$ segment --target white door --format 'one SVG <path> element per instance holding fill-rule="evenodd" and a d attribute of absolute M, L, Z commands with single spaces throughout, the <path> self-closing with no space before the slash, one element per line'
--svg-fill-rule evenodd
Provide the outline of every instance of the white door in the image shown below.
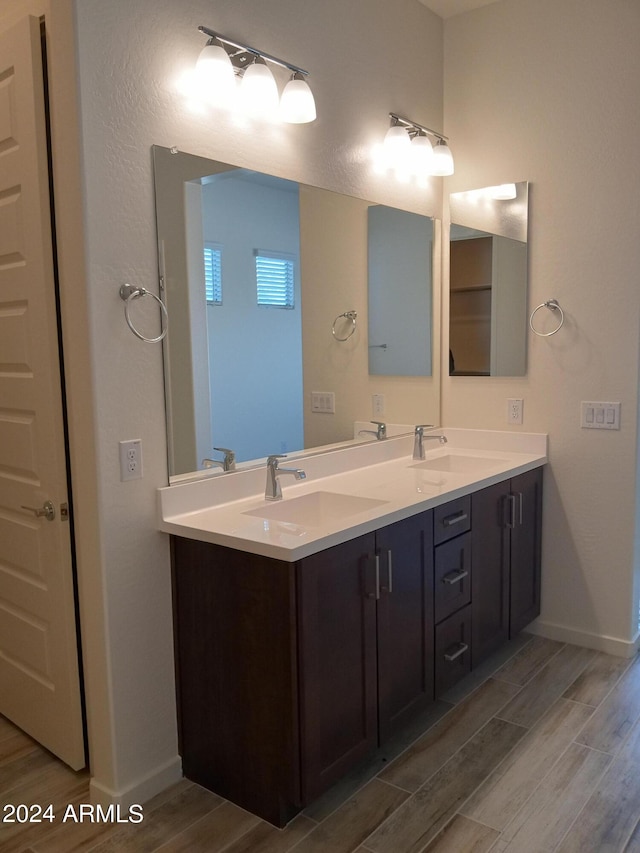
<path fill-rule="evenodd" d="M 40 26 L 37 18 L 25 18 L 20 24 L 0 35 L 0 712 L 77 770 L 85 764 L 69 520 L 64 516 L 68 500 L 51 235 Z"/>

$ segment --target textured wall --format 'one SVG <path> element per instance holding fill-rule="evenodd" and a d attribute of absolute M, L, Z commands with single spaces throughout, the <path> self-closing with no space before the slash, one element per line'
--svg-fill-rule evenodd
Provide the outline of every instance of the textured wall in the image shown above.
<path fill-rule="evenodd" d="M 530 180 L 530 308 L 556 297 L 566 312 L 566 326 L 553 338 L 529 337 L 529 369 L 525 379 L 443 379 L 444 423 L 506 430 L 506 398 L 524 397 L 524 430 L 549 432 L 551 465 L 545 484 L 542 631 L 562 627 L 560 635 L 588 643 L 596 636 L 632 641 L 636 634 L 637 594 L 633 592 L 637 419 L 640 242 L 640 208 L 637 201 L 640 172 L 637 144 L 640 122 L 636 99 L 640 86 L 640 5 L 624 0 L 603 4 L 595 0 L 507 0 L 445 22 L 445 121 L 455 145 L 457 169 L 447 188 L 453 192 L 512 180 Z M 579 429 L 581 400 L 613 400 L 622 402 L 622 429 L 618 432 Z"/>

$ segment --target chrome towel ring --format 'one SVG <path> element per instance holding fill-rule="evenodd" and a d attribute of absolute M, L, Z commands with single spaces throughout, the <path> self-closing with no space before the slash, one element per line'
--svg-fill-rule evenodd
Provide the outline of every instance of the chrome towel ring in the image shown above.
<path fill-rule="evenodd" d="M 532 312 L 529 319 L 529 324 L 532 331 L 537 335 L 543 337 L 547 337 L 556 334 L 564 324 L 564 313 L 560 305 L 556 299 L 552 299 L 542 303 L 535 308 Z M 543 308 L 546 308 L 552 311 L 559 312 L 559 323 L 555 328 L 548 332 L 541 332 L 534 327 L 534 318 L 537 312 Z"/>
<path fill-rule="evenodd" d="M 343 342 L 347 340 L 355 332 L 356 328 L 357 313 L 355 310 L 351 310 L 338 315 L 333 322 L 332 333 L 336 340 Z M 336 324 L 342 317 L 351 322 L 351 327 L 345 337 L 339 337 L 336 333 Z"/>
<path fill-rule="evenodd" d="M 121 298 L 125 303 L 124 310 L 126 322 L 133 334 L 141 340 L 148 343 L 154 343 L 162 341 L 166 335 L 168 330 L 168 313 L 166 307 L 161 299 L 153 293 L 143 287 L 138 287 L 125 283 L 120 288 L 119 294 Z M 145 336 L 135 328 L 130 317 L 130 305 L 134 300 L 147 295 L 153 297 L 159 304 L 162 312 L 161 323 L 162 330 L 159 336 L 151 338 Z"/>

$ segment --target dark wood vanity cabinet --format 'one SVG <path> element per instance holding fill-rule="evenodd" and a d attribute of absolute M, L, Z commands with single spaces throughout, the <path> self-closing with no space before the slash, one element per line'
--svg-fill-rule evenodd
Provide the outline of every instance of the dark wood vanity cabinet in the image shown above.
<path fill-rule="evenodd" d="M 476 666 L 510 637 L 515 636 L 540 614 L 542 509 L 542 468 L 537 468 L 501 483 L 492 486 L 472 494 L 472 542 L 473 564 L 472 589 L 473 612 L 472 627 L 472 665 Z"/>
<path fill-rule="evenodd" d="M 447 690 L 510 635 L 514 635 L 539 613 L 542 469 L 537 469 L 291 563 L 194 540 L 172 537 L 173 590 L 180 745 L 185 775 L 280 827 L 404 725 L 411 715 Z"/>
<path fill-rule="evenodd" d="M 426 512 L 291 563 L 173 536 L 173 574 L 180 745 L 185 775 L 281 827 L 403 724 L 416 709 L 433 701 L 433 513 Z"/>

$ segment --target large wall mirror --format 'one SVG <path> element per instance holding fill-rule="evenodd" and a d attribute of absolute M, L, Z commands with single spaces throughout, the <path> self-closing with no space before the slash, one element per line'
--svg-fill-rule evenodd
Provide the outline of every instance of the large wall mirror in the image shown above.
<path fill-rule="evenodd" d="M 169 330 L 164 347 L 170 480 L 199 471 L 206 456 L 221 459 L 213 447 L 233 448 L 238 462 L 246 466 L 273 453 L 294 453 L 354 440 L 354 422 L 372 419 L 372 394 L 382 394 L 387 402 L 383 420 L 399 423 L 438 422 L 440 381 L 433 326 L 433 248 L 440 224 L 427 217 L 154 145 L 153 151 L 160 275 L 169 317 Z"/>
<path fill-rule="evenodd" d="M 527 280 L 528 182 L 450 194 L 450 342 L 449 375 L 480 376 L 522 376 L 526 374 L 527 310 Z"/>

